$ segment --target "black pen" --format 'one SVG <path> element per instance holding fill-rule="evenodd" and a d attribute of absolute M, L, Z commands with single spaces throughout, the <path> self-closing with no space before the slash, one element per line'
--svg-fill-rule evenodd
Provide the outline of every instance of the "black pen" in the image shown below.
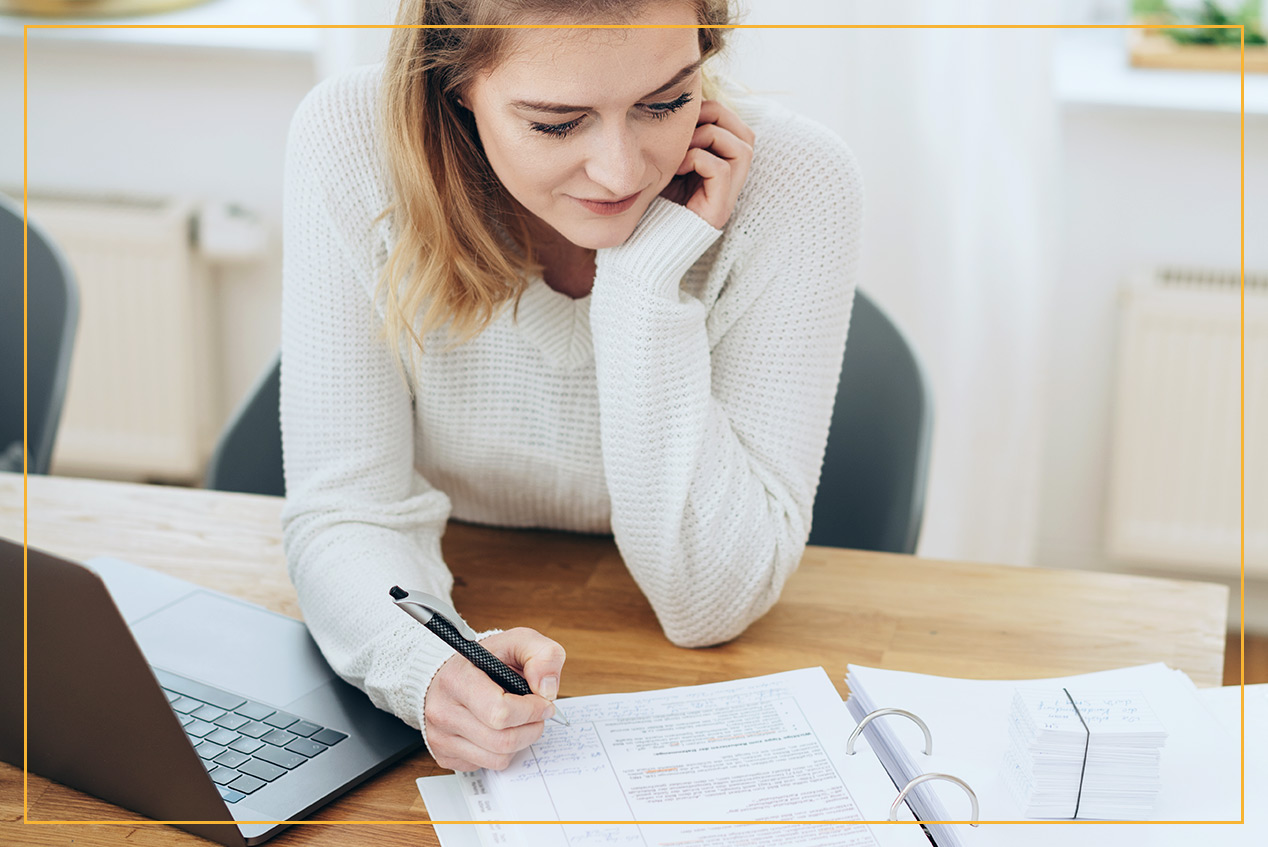
<path fill-rule="evenodd" d="M 476 634 L 448 604 L 434 596 L 419 592 L 408 592 L 394 585 L 389 592 L 397 606 L 419 622 L 509 693 L 520 695 L 528 695 L 533 693 L 525 679 L 501 661 L 476 641 Z M 555 713 L 550 719 L 563 726 L 571 726 L 557 704 Z"/>

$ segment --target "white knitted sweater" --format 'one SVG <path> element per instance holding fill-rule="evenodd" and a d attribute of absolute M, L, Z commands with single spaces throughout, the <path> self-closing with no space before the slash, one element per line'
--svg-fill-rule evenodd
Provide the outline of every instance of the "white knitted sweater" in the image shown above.
<path fill-rule="evenodd" d="M 575 301 L 535 279 L 524 294 L 515 319 L 508 307 L 473 341 L 446 351 L 437 337 L 422 356 L 411 398 L 385 339 L 372 294 L 393 240 L 391 219 L 374 220 L 391 202 L 376 142 L 378 66 L 323 82 L 301 104 L 291 126 L 285 175 L 282 415 L 287 501 L 283 516 L 285 553 L 307 623 L 335 672 L 366 691 L 377 705 L 420 727 L 426 685 L 452 651 L 389 602 L 388 587 L 398 584 L 449 598 L 452 582 L 438 543 L 449 518 L 494 525 L 610 533 L 670 640 L 681 646 L 705 646 L 732 639 L 772 606 L 804 550 L 845 341 L 859 253 L 861 188 L 857 166 L 843 141 L 823 127 L 771 104 L 740 100 L 734 108 L 758 136 L 751 170 L 726 229 L 719 231 L 685 208 L 658 197 L 624 245 L 599 251 L 592 295 Z"/>

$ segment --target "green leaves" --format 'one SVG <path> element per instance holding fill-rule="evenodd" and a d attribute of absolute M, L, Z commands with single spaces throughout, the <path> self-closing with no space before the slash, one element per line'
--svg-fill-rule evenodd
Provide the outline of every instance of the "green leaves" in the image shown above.
<path fill-rule="evenodd" d="M 1241 32 L 1236 27 L 1245 26 L 1245 45 L 1265 45 L 1265 39 L 1258 13 L 1258 5 L 1253 2 L 1243 2 L 1235 12 L 1228 11 L 1214 0 L 1203 0 L 1202 7 L 1196 12 L 1186 10 L 1182 14 L 1172 10 L 1164 0 L 1134 0 L 1133 11 L 1139 16 L 1146 16 L 1153 22 L 1179 24 L 1185 23 L 1217 28 L 1185 29 L 1168 29 L 1162 31 L 1175 42 L 1183 44 L 1238 47 L 1241 43 Z"/>

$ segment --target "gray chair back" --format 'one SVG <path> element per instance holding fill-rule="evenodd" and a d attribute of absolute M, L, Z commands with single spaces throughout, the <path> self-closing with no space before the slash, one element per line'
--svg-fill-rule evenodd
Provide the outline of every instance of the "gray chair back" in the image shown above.
<path fill-rule="evenodd" d="M 814 506 L 809 544 L 911 554 L 915 551 L 922 523 L 933 420 L 932 398 L 919 361 L 904 335 L 871 298 L 859 290 L 855 300 L 820 483 Z"/>
<path fill-rule="evenodd" d="M 26 451 L 28 473 L 46 474 L 49 468 L 65 397 L 79 311 L 79 296 L 74 276 L 63 254 L 34 220 L 27 220 L 27 336 L 26 343 L 27 371 Z M 0 470 L 21 472 L 23 436 L 23 211 L 20 203 L 0 194 Z"/>
<path fill-rule="evenodd" d="M 282 459 L 282 442 L 280 426 L 280 355 L 276 355 L 230 420 L 217 444 L 210 462 L 205 485 L 210 489 L 282 496 L 285 492 Z"/>

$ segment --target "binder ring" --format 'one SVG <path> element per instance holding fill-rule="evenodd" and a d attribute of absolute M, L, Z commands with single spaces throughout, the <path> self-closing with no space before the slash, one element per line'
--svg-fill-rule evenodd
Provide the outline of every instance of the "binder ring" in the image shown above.
<path fill-rule="evenodd" d="M 960 786 L 968 795 L 971 801 L 972 812 L 970 826 L 978 827 L 979 813 L 978 800 L 975 793 L 968 784 L 959 778 L 948 774 L 938 773 L 924 773 L 910 780 L 901 791 L 891 806 L 888 821 L 897 821 L 897 812 L 908 794 L 915 786 L 927 781 L 938 780 L 945 780 Z"/>
<path fill-rule="evenodd" d="M 887 715 L 901 715 L 915 722 L 923 732 L 925 740 L 925 755 L 932 755 L 932 739 L 930 731 L 924 721 L 912 712 L 895 708 L 881 708 L 868 713 L 858 724 L 847 740 L 846 755 L 855 755 L 854 745 L 856 740 L 868 723 L 875 718 Z"/>

